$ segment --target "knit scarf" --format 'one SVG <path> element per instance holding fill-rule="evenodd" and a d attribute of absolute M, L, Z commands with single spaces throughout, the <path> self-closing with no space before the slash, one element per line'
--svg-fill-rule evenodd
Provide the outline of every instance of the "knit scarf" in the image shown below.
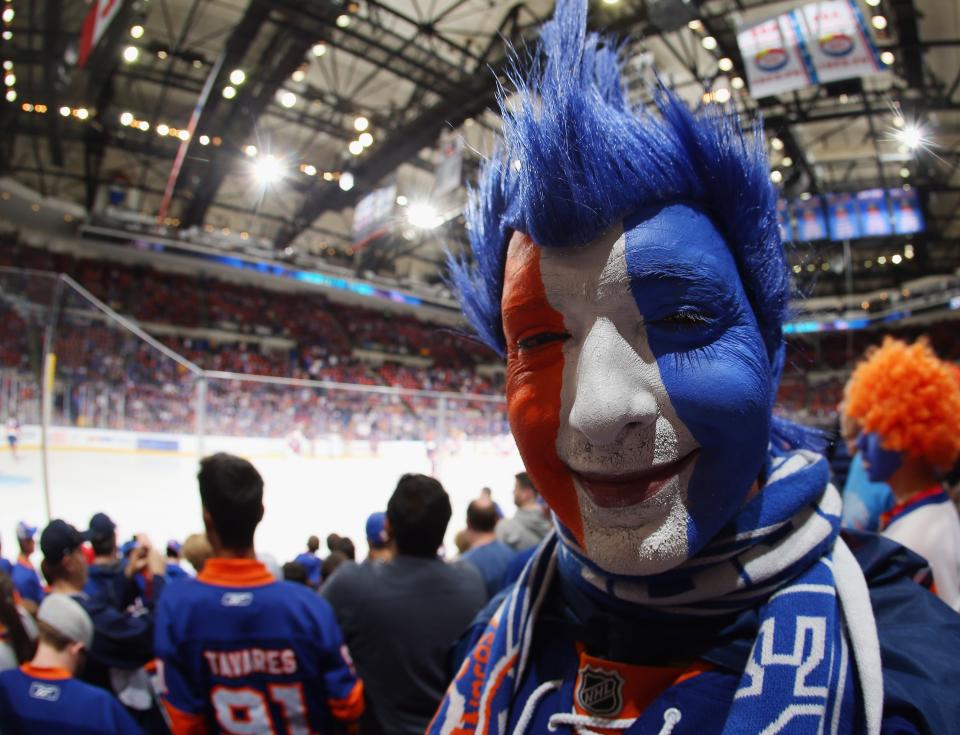
<path fill-rule="evenodd" d="M 700 553 L 672 571 L 649 577 L 615 577 L 593 566 L 562 527 L 545 539 L 456 675 L 427 733 L 431 734 L 478 733 L 489 735 L 506 733 L 515 695 L 529 666 L 533 633 L 539 612 L 558 567 L 586 591 L 605 594 L 613 605 L 646 616 L 713 616 L 755 607 L 760 627 L 723 728 L 723 735 L 851 733 L 859 722 L 869 735 L 879 733 L 883 694 L 877 633 L 865 579 L 854 557 L 839 536 L 840 496 L 829 482 L 826 460 L 811 452 L 800 450 L 772 458 L 765 486 Z M 569 713 L 556 713 L 553 724 L 585 731 Z M 522 733 L 525 713 L 536 708 L 528 701 L 514 731 Z M 591 727 L 611 727 L 594 721 Z"/>

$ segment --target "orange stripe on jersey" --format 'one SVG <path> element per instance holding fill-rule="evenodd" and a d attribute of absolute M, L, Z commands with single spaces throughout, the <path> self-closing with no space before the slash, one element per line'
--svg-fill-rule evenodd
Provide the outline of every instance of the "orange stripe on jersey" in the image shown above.
<path fill-rule="evenodd" d="M 173 735 L 208 735 L 210 732 L 206 718 L 201 714 L 183 712 L 177 708 L 164 698 L 162 702 L 168 718 Z"/>
<path fill-rule="evenodd" d="M 486 704 L 483 713 L 485 726 L 483 735 L 489 732 L 492 713 L 491 714 L 493 700 L 494 700 L 502 685 L 507 674 L 512 672 L 518 656 L 515 654 L 503 663 L 502 667 L 492 685 L 491 689 L 486 695 Z"/>
<path fill-rule="evenodd" d="M 552 341 L 528 350 L 518 350 L 516 341 L 544 333 L 564 333 L 565 329 L 563 317 L 547 300 L 540 270 L 540 249 L 526 234 L 515 232 L 508 247 L 502 301 L 503 324 L 507 345 L 507 366 L 506 389 L 509 421 L 525 466 L 538 490 L 563 524 L 569 529 L 582 547 L 583 541 L 582 521 L 577 494 L 568 470 L 557 456 L 556 442 L 559 431 L 564 360 L 561 341 Z"/>
<path fill-rule="evenodd" d="M 214 586 L 237 587 L 254 587 L 274 583 L 275 579 L 261 562 L 251 559 L 237 559 L 211 558 L 206 561 L 201 572 L 197 575 L 197 580 Z"/>
<path fill-rule="evenodd" d="M 358 720 L 362 715 L 364 711 L 364 691 L 362 681 L 358 680 L 355 684 L 349 695 L 345 698 L 339 699 L 328 698 L 328 705 L 331 712 L 335 718 L 341 721 L 348 722 Z"/>
<path fill-rule="evenodd" d="M 20 670 L 25 674 L 33 678 L 48 680 L 66 680 L 71 678 L 71 674 L 65 669 L 57 667 L 43 667 L 35 666 L 29 662 L 21 665 Z"/>

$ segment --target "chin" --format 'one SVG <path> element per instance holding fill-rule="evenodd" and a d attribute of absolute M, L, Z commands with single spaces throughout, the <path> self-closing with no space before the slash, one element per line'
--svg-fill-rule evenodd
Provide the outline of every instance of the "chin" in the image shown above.
<path fill-rule="evenodd" d="M 632 506 L 612 508 L 597 505 L 586 491 L 575 481 L 582 516 L 585 553 L 592 562 L 608 573 L 627 576 L 647 576 L 667 571 L 685 562 L 690 556 L 688 533 L 689 520 L 687 489 L 696 462 L 692 462 L 678 475 L 669 480 L 656 495 Z"/>

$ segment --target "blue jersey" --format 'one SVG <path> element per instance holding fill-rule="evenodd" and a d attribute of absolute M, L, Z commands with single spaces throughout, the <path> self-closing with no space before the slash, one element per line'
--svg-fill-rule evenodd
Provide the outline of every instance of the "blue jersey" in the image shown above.
<path fill-rule="evenodd" d="M 29 663 L 21 667 L 0 673 L 0 721 L 4 735 L 26 735 L 36 733 L 70 733 L 78 735 L 123 735 L 142 732 L 138 726 L 117 699 L 105 690 L 73 679 L 66 670 L 34 667 Z"/>
<path fill-rule="evenodd" d="M 259 561 L 214 558 L 207 561 L 200 576 L 169 586 L 160 602 L 156 622 L 156 654 L 159 661 L 162 696 L 176 735 L 213 732 L 228 733 L 327 733 L 334 730 L 335 720 L 346 723 L 358 720 L 363 711 L 363 687 L 356 677 L 331 608 L 327 602 L 302 585 L 276 581 Z"/>
<path fill-rule="evenodd" d="M 0 572 L 7 574 L 8 576 L 12 576 L 13 564 L 8 560 L 0 557 Z"/>
<path fill-rule="evenodd" d="M 40 578 L 28 558 L 20 555 L 12 571 L 11 578 L 14 585 L 21 598 L 25 600 L 30 600 L 38 604 L 44 599 L 44 593 Z"/>
<path fill-rule="evenodd" d="M 306 570 L 307 580 L 308 584 L 315 589 L 319 587 L 321 579 L 321 573 L 322 561 L 314 554 L 309 552 L 305 552 L 298 555 L 293 561 L 303 566 Z"/>

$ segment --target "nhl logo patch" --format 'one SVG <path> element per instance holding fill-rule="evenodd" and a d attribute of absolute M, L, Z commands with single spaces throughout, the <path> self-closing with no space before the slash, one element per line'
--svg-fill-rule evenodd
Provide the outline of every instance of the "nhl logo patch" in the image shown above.
<path fill-rule="evenodd" d="M 623 706 L 623 680 L 619 673 L 611 671 L 588 666 L 581 670 L 579 683 L 576 693 L 577 704 L 585 711 L 594 716 L 607 717 L 615 715 L 620 712 Z"/>

